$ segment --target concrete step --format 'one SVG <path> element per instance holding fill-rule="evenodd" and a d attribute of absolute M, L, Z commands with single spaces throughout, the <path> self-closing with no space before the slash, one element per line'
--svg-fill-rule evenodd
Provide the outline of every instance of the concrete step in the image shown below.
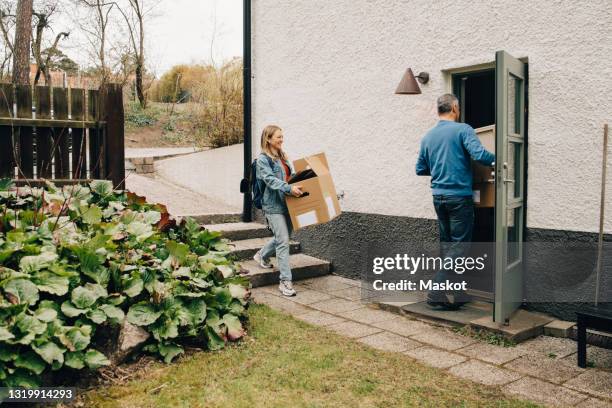
<path fill-rule="evenodd" d="M 290 266 L 292 271 L 293 281 L 303 280 L 308 278 L 326 275 L 330 274 L 331 268 L 330 262 L 302 254 L 295 254 L 290 256 Z M 272 257 L 272 262 L 274 265 L 274 269 L 265 269 L 256 264 L 254 260 L 240 262 L 242 268 L 249 271 L 248 276 L 254 288 L 257 287 L 275 284 L 279 283 L 279 274 L 276 259 Z"/>
<path fill-rule="evenodd" d="M 272 236 L 271 231 L 264 224 L 253 222 L 248 223 L 240 222 L 231 222 L 229 223 L 205 223 L 205 228 L 211 231 L 218 231 L 222 233 L 224 238 L 234 241 L 247 240 L 247 239 L 267 237 Z"/>
<path fill-rule="evenodd" d="M 254 238 L 242 240 L 234 241 L 230 243 L 235 247 L 230 254 L 233 255 L 239 260 L 246 260 L 250 259 L 254 256 L 256 252 L 260 250 L 271 238 L 267 237 L 265 238 Z M 295 241 L 290 241 L 290 253 L 293 254 L 298 253 L 300 249 L 300 244 Z"/>
<path fill-rule="evenodd" d="M 178 217 L 190 217 L 194 219 L 201 224 L 210 224 L 233 223 L 239 223 L 242 218 L 242 213 L 228 213 L 226 214 L 203 214 L 185 215 L 179 214 Z"/>

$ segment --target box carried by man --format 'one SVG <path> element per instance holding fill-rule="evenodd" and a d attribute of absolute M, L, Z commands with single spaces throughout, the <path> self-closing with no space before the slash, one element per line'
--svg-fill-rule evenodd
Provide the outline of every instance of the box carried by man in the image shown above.
<path fill-rule="evenodd" d="M 476 208 L 491 208 L 495 206 L 495 186 L 491 167 L 483 165 L 472 160 L 473 186 L 473 197 Z M 495 153 L 495 125 L 474 129 L 483 146 L 490 152 Z"/>
<path fill-rule="evenodd" d="M 324 152 L 309 156 L 299 159 L 293 162 L 296 173 L 288 182 L 292 185 L 299 185 L 304 193 L 301 197 L 286 196 L 286 202 L 293 226 L 294 230 L 298 230 L 307 226 L 326 223 L 340 215 L 341 211 L 332 177 L 329 170 L 329 166 Z"/>

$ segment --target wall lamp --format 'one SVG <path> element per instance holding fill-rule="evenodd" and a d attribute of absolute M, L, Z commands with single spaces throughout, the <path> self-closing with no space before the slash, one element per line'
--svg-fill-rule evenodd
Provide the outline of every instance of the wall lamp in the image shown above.
<path fill-rule="evenodd" d="M 412 68 L 408 68 L 405 73 L 400 82 L 394 94 L 421 94 L 421 91 L 416 79 L 422 84 L 426 84 L 429 80 L 429 75 L 427 72 L 423 72 L 419 73 L 419 75 L 415 77 L 411 69 Z"/>

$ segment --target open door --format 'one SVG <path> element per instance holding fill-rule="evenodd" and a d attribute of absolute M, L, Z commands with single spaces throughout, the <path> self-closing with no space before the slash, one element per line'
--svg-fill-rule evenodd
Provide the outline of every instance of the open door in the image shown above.
<path fill-rule="evenodd" d="M 523 299 L 523 247 L 525 179 L 524 175 L 525 163 L 525 87 L 526 70 L 525 63 L 513 57 L 504 51 L 497 51 L 496 56 L 495 74 L 496 102 L 495 120 L 496 124 L 496 162 L 495 166 L 496 184 L 495 231 L 496 239 L 494 313 L 494 322 L 507 324 L 511 315 L 520 305 Z"/>

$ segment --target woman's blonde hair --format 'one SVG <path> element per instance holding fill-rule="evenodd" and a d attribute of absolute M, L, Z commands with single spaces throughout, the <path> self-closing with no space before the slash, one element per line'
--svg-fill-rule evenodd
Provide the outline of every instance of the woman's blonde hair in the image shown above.
<path fill-rule="evenodd" d="M 268 125 L 263 129 L 261 137 L 261 151 L 271 157 L 275 159 L 279 158 L 287 162 L 287 156 L 282 149 L 276 152 L 271 148 L 270 143 L 272 137 L 276 131 L 282 130 L 279 126 L 275 125 Z"/>

